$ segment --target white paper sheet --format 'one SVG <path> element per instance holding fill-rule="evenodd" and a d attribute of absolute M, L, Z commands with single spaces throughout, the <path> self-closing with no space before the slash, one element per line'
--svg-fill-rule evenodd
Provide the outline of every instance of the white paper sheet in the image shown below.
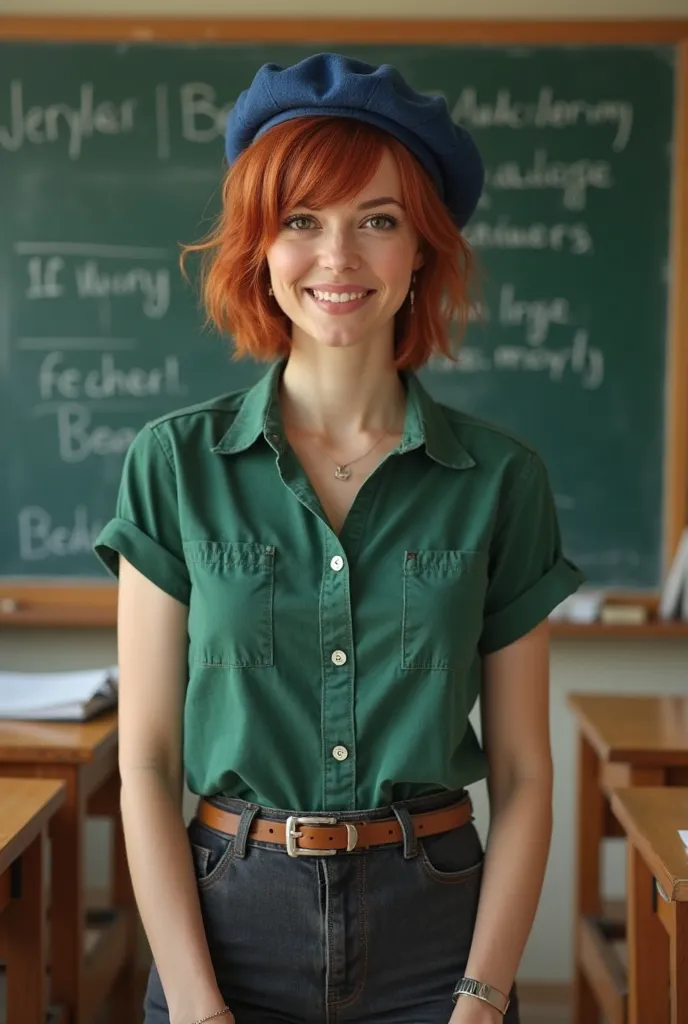
<path fill-rule="evenodd" d="M 60 707 L 72 709 L 76 706 L 86 703 L 99 693 L 111 693 L 116 686 L 118 675 L 117 666 L 99 669 L 70 672 L 38 673 L 12 672 L 0 672 L 0 716 L 13 716 L 26 712 L 30 718 L 45 709 L 55 712 Z"/>

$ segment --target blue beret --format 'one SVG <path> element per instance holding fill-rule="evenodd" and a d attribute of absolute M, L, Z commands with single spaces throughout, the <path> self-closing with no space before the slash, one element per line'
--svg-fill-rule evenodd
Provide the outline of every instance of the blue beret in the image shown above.
<path fill-rule="evenodd" d="M 228 117 L 226 137 L 226 153 L 230 166 L 255 139 L 275 125 L 294 118 L 313 115 L 355 118 L 383 129 L 403 143 L 417 158 L 429 174 L 458 227 L 464 227 L 475 209 L 483 186 L 484 170 L 480 153 L 470 134 L 452 121 L 446 102 L 442 97 L 427 96 L 412 89 L 395 67 L 386 64 L 378 67 L 339 54 L 319 53 L 285 69 L 272 63 L 263 65 L 256 74 L 249 88 L 241 93 Z"/>

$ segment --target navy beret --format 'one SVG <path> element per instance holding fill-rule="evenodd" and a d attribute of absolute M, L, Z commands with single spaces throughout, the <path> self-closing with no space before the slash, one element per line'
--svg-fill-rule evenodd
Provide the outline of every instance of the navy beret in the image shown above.
<path fill-rule="evenodd" d="M 294 118 L 313 115 L 355 118 L 383 129 L 399 140 L 413 153 L 428 172 L 457 225 L 463 228 L 476 208 L 484 181 L 483 162 L 474 140 L 466 130 L 453 123 L 444 97 L 424 95 L 412 89 L 395 67 L 385 64 L 378 67 L 339 54 L 319 53 L 285 69 L 271 62 L 259 69 L 248 89 L 241 93 L 228 117 L 226 136 L 226 153 L 230 166 L 255 139 L 275 125 Z"/>

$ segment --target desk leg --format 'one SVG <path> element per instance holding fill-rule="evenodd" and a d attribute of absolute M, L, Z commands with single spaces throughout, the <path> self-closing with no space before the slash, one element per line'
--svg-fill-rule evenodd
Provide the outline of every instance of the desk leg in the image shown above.
<path fill-rule="evenodd" d="M 670 964 L 671 992 L 671 1024 L 684 1024 L 688 1019 L 688 902 L 682 902 L 674 901 L 672 907 L 674 927 L 671 939 Z"/>
<path fill-rule="evenodd" d="M 5 937 L 7 941 L 3 943 L 7 960 L 6 982 L 7 988 L 7 1020 L 13 1024 L 44 1024 L 47 1006 L 46 995 L 47 976 L 46 945 L 46 896 L 43 875 L 43 858 L 46 837 L 44 829 L 25 851 L 18 866 L 21 896 L 12 901 L 6 912 Z"/>
<path fill-rule="evenodd" d="M 627 840 L 627 882 L 628 904 L 627 937 L 628 959 L 628 1024 L 646 1024 L 651 1021 L 661 1024 L 669 1021 L 669 942 L 667 934 L 653 907 L 654 877 L 634 844 Z"/>
<path fill-rule="evenodd" d="M 91 1024 L 84 1019 L 83 998 L 85 919 L 84 892 L 84 860 L 85 802 L 78 768 L 65 765 L 59 772 L 66 784 L 67 791 L 66 799 L 53 818 L 50 833 L 52 842 L 51 889 L 51 921 L 52 991 L 53 1001 L 66 1006 L 70 1024 Z"/>
<path fill-rule="evenodd" d="M 111 1003 L 113 1009 L 111 1020 L 117 1023 L 141 1020 L 143 1006 L 137 1005 L 138 957 L 137 941 L 138 937 L 137 923 L 138 917 L 127 861 L 121 816 L 119 812 L 119 777 L 116 777 L 116 807 L 112 816 L 113 828 L 112 861 L 112 896 L 113 904 L 127 915 L 127 953 L 126 960 L 113 989 Z"/>
<path fill-rule="evenodd" d="M 578 737 L 577 772 L 576 883 L 574 911 L 574 963 L 572 999 L 573 1003 L 572 1024 L 599 1024 L 600 1012 L 592 989 L 581 966 L 579 923 L 584 915 L 600 913 L 601 906 L 600 887 L 600 851 L 604 833 L 605 809 L 604 797 L 599 784 L 599 759 L 594 749 L 588 742 L 581 731 Z"/>

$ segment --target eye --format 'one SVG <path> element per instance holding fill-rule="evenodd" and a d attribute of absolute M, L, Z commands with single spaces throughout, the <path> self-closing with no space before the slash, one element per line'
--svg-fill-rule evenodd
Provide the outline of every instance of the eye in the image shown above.
<path fill-rule="evenodd" d="M 287 218 L 283 223 L 283 226 L 287 228 L 292 228 L 295 230 L 303 230 L 302 227 L 297 226 L 298 222 L 309 222 L 314 219 L 308 215 L 298 214 Z"/>
<path fill-rule="evenodd" d="M 383 225 L 374 226 L 375 230 L 387 230 L 396 227 L 398 223 L 396 219 L 390 215 L 384 214 L 379 214 L 368 218 L 369 222 L 377 221 L 378 222 L 383 222 Z"/>

